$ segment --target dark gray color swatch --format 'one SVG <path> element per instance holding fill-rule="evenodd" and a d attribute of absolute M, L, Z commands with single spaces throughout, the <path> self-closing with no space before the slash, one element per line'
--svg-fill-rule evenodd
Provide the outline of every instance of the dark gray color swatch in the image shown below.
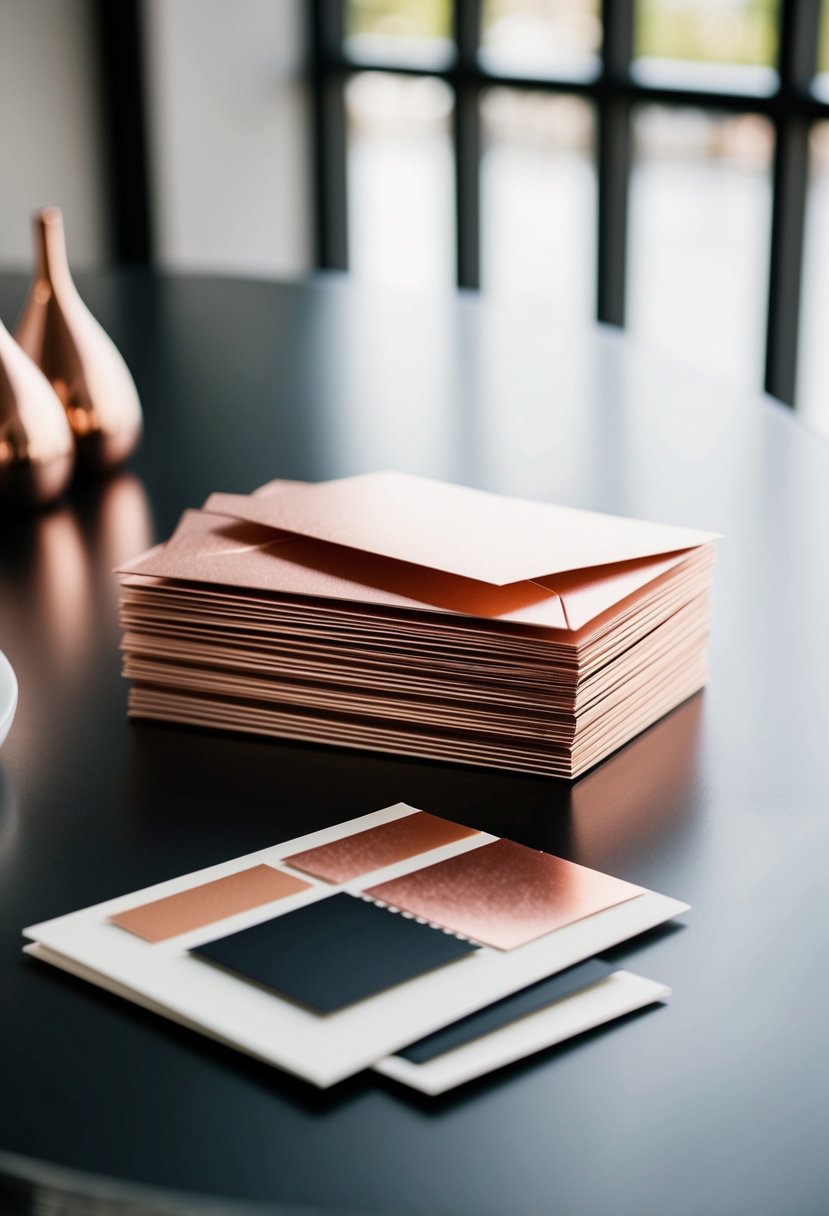
<path fill-rule="evenodd" d="M 331 1013 L 476 951 L 478 946 L 345 893 L 340 893 L 193 949 L 193 953 L 321 1013 Z"/>
<path fill-rule="evenodd" d="M 595 958 L 567 969 L 506 997 L 417 1041 L 396 1054 L 414 1063 L 423 1064 L 495 1031 L 527 1015 L 535 1012 L 604 978 L 613 971 L 613 967 Z"/>

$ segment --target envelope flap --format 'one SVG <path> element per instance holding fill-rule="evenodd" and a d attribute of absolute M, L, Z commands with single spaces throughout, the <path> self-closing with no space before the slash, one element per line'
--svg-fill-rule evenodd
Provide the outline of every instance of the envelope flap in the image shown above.
<path fill-rule="evenodd" d="M 527 581 L 498 587 L 369 554 L 270 529 L 204 511 L 186 511 L 168 544 L 158 546 L 118 568 L 120 575 L 202 583 L 221 592 L 228 588 L 380 607 L 443 613 L 559 630 L 569 628 L 557 593 Z"/>
<path fill-rule="evenodd" d="M 690 560 L 689 550 L 584 570 L 572 571 L 534 581 L 537 585 L 556 592 L 561 601 L 569 629 L 577 630 L 627 597 L 637 592 L 660 577 Z"/>
<path fill-rule="evenodd" d="M 713 539 L 713 534 L 503 496 L 397 472 L 383 472 L 317 484 L 288 485 L 277 494 L 252 496 L 213 494 L 205 507 L 210 511 L 300 535 L 500 586 L 560 573 L 691 548 Z"/>

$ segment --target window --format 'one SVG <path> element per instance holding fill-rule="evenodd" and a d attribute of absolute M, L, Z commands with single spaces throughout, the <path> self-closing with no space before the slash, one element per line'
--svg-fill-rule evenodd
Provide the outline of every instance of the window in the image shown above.
<path fill-rule="evenodd" d="M 550 302 L 562 314 L 588 321 L 595 313 L 595 246 L 593 218 L 596 206 L 596 176 L 593 163 L 594 109 L 583 97 L 493 87 L 480 94 L 482 137 L 481 182 L 481 288 L 502 296 L 537 296 Z"/>
<path fill-rule="evenodd" d="M 825 261 L 826 236 L 817 209 L 825 188 L 825 149 L 829 106 L 829 0 L 607 0 L 313 0 L 318 265 L 400 284 L 457 286 L 505 295 L 542 294 L 562 313 L 614 323 L 710 364 L 732 379 L 758 385 L 793 405 L 800 364 L 813 423 L 819 387 L 829 383 L 829 363 L 818 337 L 823 275 L 803 276 L 804 255 Z M 686 200 L 678 213 L 670 199 Z M 804 326 L 799 325 L 802 285 Z"/>
<path fill-rule="evenodd" d="M 773 129 L 767 119 L 756 115 L 725 114 L 707 109 L 640 105 L 633 112 L 633 148 L 629 212 L 629 267 L 626 297 L 627 323 L 631 332 L 690 361 L 702 362 L 730 381 L 763 388 L 766 285 L 769 271 Z"/>
<path fill-rule="evenodd" d="M 395 73 L 367 71 L 353 74 L 346 84 L 348 242 L 350 267 L 355 276 L 389 286 L 423 288 L 452 287 L 454 258 L 453 179 L 451 136 L 453 101 L 452 90 L 440 79 L 427 75 L 415 77 Z"/>

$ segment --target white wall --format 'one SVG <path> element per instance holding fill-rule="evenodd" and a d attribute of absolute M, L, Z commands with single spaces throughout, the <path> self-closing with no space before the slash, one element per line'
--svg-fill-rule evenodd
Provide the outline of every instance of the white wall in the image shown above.
<path fill-rule="evenodd" d="M 31 260 L 30 216 L 34 210 L 49 204 L 59 204 L 64 212 L 71 255 L 76 265 L 94 264 L 105 258 L 107 239 L 106 218 L 103 202 L 95 65 L 88 0 L 0 0 L 0 267 L 27 268 Z"/>
<path fill-rule="evenodd" d="M 150 160 L 154 181 L 154 212 L 157 252 L 162 265 L 177 269 L 276 276 L 300 274 L 309 266 L 311 239 L 310 132 L 306 83 L 302 78 L 305 55 L 305 0 L 145 0 L 146 60 L 148 83 Z"/>
<path fill-rule="evenodd" d="M 148 111 L 148 150 L 157 251 L 161 265 L 170 269 L 277 277 L 302 273 L 309 267 L 311 240 L 310 138 L 307 86 L 304 78 L 306 0 L 143 0 Z M 0 0 L 0 269 L 30 265 L 30 213 L 52 202 L 64 208 L 72 264 L 82 266 L 107 261 L 107 225 L 97 77 L 90 0 Z"/>

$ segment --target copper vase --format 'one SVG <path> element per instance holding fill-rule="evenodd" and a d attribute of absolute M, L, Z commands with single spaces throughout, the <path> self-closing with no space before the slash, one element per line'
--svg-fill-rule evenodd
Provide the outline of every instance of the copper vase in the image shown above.
<path fill-rule="evenodd" d="M 68 485 L 74 467 L 75 447 L 71 430 L 62 404 L 46 378 L 19 346 L 0 321 L 0 496 L 23 505 L 44 505 L 56 499 Z"/>
<path fill-rule="evenodd" d="M 36 275 L 15 334 L 18 343 L 45 373 L 63 404 L 77 444 L 78 459 L 82 465 L 99 472 L 113 468 L 125 460 L 136 447 L 142 428 L 141 408 L 134 383 L 121 354 L 82 301 L 73 282 L 68 265 L 62 215 L 58 208 L 50 207 L 35 215 Z"/>

